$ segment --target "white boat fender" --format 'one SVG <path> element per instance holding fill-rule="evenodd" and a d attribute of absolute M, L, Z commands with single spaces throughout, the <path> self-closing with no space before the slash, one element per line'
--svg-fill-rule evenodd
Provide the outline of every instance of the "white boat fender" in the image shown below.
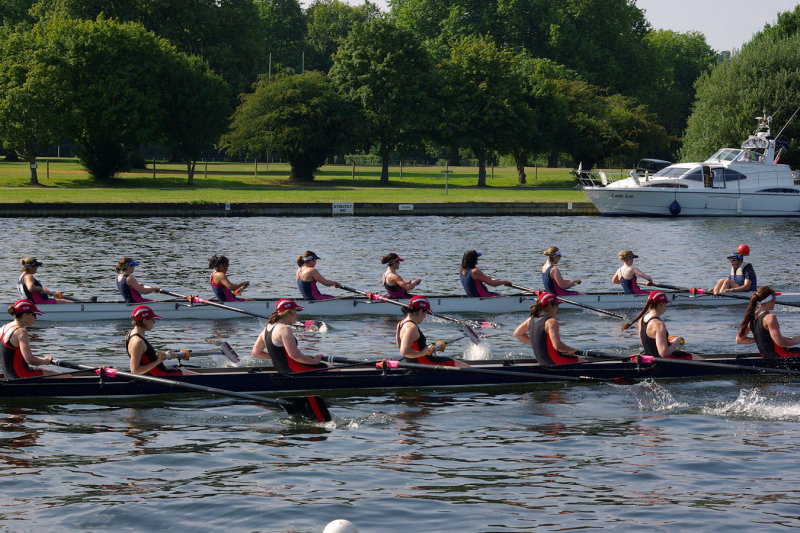
<path fill-rule="evenodd" d="M 669 209 L 670 214 L 674 216 L 679 214 L 681 212 L 681 208 L 680 203 L 675 200 L 670 204 Z"/>
<path fill-rule="evenodd" d="M 337 519 L 327 524 L 322 533 L 358 533 L 357 529 L 350 521 L 343 519 Z"/>

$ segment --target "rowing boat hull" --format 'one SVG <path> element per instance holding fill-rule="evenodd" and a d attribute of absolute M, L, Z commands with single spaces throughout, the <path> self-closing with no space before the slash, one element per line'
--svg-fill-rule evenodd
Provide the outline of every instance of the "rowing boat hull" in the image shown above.
<path fill-rule="evenodd" d="M 537 296 L 529 294 L 515 294 L 497 297 L 479 298 L 460 296 L 428 296 L 435 312 L 444 314 L 457 313 L 471 313 L 489 315 L 504 313 L 528 312 Z M 91 303 L 57 304 L 41 306 L 45 314 L 38 317 L 37 322 L 74 322 L 129 319 L 136 304 L 127 304 L 123 302 L 97 302 Z M 316 301 L 296 300 L 305 308 L 305 316 L 339 316 L 372 315 L 395 316 L 400 315 L 400 307 L 389 303 L 372 301 L 357 296 Z M 213 320 L 243 317 L 241 313 L 207 305 L 189 303 L 184 300 L 153 301 L 147 304 L 164 319 L 208 319 Z M 569 299 L 581 304 L 608 310 L 642 308 L 648 295 L 628 295 L 620 293 L 589 293 L 569 297 Z M 669 292 L 668 295 L 674 305 L 699 306 L 745 305 L 748 300 L 705 294 L 697 296 L 679 292 Z M 266 318 L 273 310 L 277 299 L 238 301 L 225 304 Z M 779 296 L 780 302 L 800 303 L 800 293 L 784 293 Z M 564 303 L 561 309 L 578 309 L 573 305 Z"/>
<path fill-rule="evenodd" d="M 738 359 L 729 355 L 708 356 L 709 361 L 743 366 L 741 371 L 711 368 L 705 366 L 656 363 L 643 365 L 620 361 L 602 361 L 554 367 L 541 367 L 531 359 L 506 361 L 472 361 L 473 368 L 514 373 L 502 375 L 439 370 L 434 368 L 421 370 L 396 369 L 383 371 L 373 367 L 342 368 L 334 372 L 330 371 L 288 375 L 280 375 L 268 367 L 251 367 L 227 369 L 193 369 L 199 374 L 182 376 L 173 379 L 205 386 L 240 392 L 263 393 L 282 393 L 294 391 L 339 391 L 365 389 L 485 387 L 560 382 L 565 380 L 561 375 L 587 381 L 617 379 L 665 379 L 698 378 L 722 375 L 742 374 L 753 375 L 746 367 L 768 369 L 763 359 L 756 355 Z M 58 375 L 0 382 L 0 398 L 46 398 L 79 397 L 105 398 L 160 395 L 193 392 L 163 384 L 130 380 L 123 378 L 99 378 L 91 373 L 81 372 L 67 377 Z M 783 360 L 781 368 L 800 369 L 800 357 L 796 360 Z M 534 374 L 552 374 L 553 379 Z"/>

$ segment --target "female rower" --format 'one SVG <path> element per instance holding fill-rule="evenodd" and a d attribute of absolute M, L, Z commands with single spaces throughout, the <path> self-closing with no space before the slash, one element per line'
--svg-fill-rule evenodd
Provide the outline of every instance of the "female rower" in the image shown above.
<path fill-rule="evenodd" d="M 414 279 L 407 282 L 403 280 L 397 272 L 401 263 L 405 260 L 401 258 L 395 253 L 389 253 L 382 258 L 381 263 L 387 265 L 386 271 L 383 273 L 382 280 L 387 293 L 390 298 L 410 298 L 409 292 L 421 283 L 421 279 Z"/>
<path fill-rule="evenodd" d="M 739 327 L 736 339 L 737 344 L 756 344 L 760 352 L 765 359 L 776 359 L 800 356 L 800 349 L 792 349 L 788 347 L 800 344 L 800 336 L 784 337 L 780 330 L 777 318 L 772 312 L 776 303 L 774 290 L 769 286 L 763 286 L 751 295 L 749 303 L 743 319 Z M 747 335 L 752 331 L 752 336 Z"/>
<path fill-rule="evenodd" d="M 303 255 L 299 256 L 297 260 L 296 282 L 303 298 L 307 300 L 323 300 L 336 298 L 333 296 L 322 294 L 317 289 L 317 282 L 327 286 L 334 286 L 338 289 L 341 285 L 339 282 L 331 281 L 327 279 L 319 273 L 315 267 L 317 262 L 320 258 L 312 251 L 306 251 Z"/>
<path fill-rule="evenodd" d="M 19 260 L 23 271 L 19 277 L 17 287 L 21 298 L 29 300 L 36 304 L 74 303 L 65 299 L 50 297 L 54 294 L 39 282 L 34 276 L 38 271 L 38 267 L 44 265 L 34 257 L 26 257 Z"/>
<path fill-rule="evenodd" d="M 700 357 L 678 349 L 683 342 L 683 337 L 675 336 L 671 338 L 661 317 L 667 309 L 668 298 L 663 291 L 652 291 L 648 296 L 648 300 L 640 313 L 633 321 L 622 326 L 623 330 L 627 329 L 634 323 L 638 321 L 639 335 L 644 355 L 666 358 L 681 359 L 703 359 Z"/>
<path fill-rule="evenodd" d="M 517 327 L 514 332 L 514 336 L 523 343 L 531 346 L 538 363 L 544 366 L 548 366 L 575 363 L 585 361 L 577 357 L 580 351 L 565 344 L 560 338 L 559 322 L 556 317 L 560 300 L 551 292 L 542 292 L 539 296 L 535 305 L 531 306 L 530 317 Z"/>
<path fill-rule="evenodd" d="M 145 305 L 136 306 L 131 314 L 133 327 L 126 335 L 125 339 L 127 352 L 130 359 L 129 365 L 131 373 L 142 375 L 147 374 L 155 376 L 177 376 L 185 374 L 192 374 L 193 372 L 179 368 L 169 369 L 163 364 L 164 360 L 171 358 L 172 351 L 157 352 L 151 344 L 145 337 L 146 332 L 152 330 L 156 319 L 161 319 L 159 315 L 155 314 L 151 308 Z"/>
<path fill-rule="evenodd" d="M 733 292 L 749 292 L 757 290 L 757 280 L 755 271 L 750 263 L 743 264 L 743 259 L 745 255 L 749 255 L 749 248 L 746 244 L 742 244 L 736 252 L 728 256 L 731 266 L 729 277 L 718 280 L 712 291 L 715 295 L 720 293 Z"/>
<path fill-rule="evenodd" d="M 474 250 L 467 250 L 462 257 L 460 276 L 461 282 L 467 296 L 474 297 L 487 297 L 500 296 L 500 293 L 487 291 L 486 284 L 495 287 L 502 285 L 510 286 L 511 282 L 504 279 L 495 279 L 483 273 L 477 266 L 478 259 L 482 254 Z"/>
<path fill-rule="evenodd" d="M 541 268 L 543 283 L 546 292 L 550 292 L 558 296 L 563 295 L 571 295 L 580 294 L 576 291 L 572 291 L 566 290 L 581 283 L 581 279 L 571 280 L 563 278 L 557 265 L 562 255 L 557 246 L 551 246 L 542 252 L 543 255 L 547 256 L 547 260 Z"/>
<path fill-rule="evenodd" d="M 27 328 L 34 324 L 37 315 L 43 314 L 32 301 L 23 298 L 8 307 L 8 314 L 15 318 L 0 328 L 0 337 L 2 344 L 0 351 L 3 375 L 4 380 L 32 377 L 56 373 L 48 370 L 33 369 L 32 366 L 52 364 L 52 356 L 40 357 L 32 355 Z"/>
<path fill-rule="evenodd" d="M 151 286 L 142 284 L 133 276 L 134 268 L 140 264 L 129 257 L 123 257 L 118 263 L 116 267 L 117 276 L 116 281 L 117 287 L 124 299 L 126 303 L 135 303 L 148 302 L 152 301 L 141 297 L 142 294 L 148 294 L 158 292 L 161 290 L 159 286 Z"/>
<path fill-rule="evenodd" d="M 428 345 L 426 337 L 421 331 L 419 327 L 431 310 L 430 302 L 423 296 L 414 296 L 410 300 L 408 305 L 401 308 L 405 316 L 398 324 L 396 331 L 396 344 L 404 358 L 418 364 L 425 364 L 460 367 L 468 367 L 471 366 L 462 360 L 433 356 L 435 352 L 444 350 L 446 345 L 442 340 Z"/>
<path fill-rule="evenodd" d="M 305 309 L 291 299 L 280 299 L 275 306 L 275 310 L 268 320 L 268 324 L 256 340 L 252 349 L 252 357 L 259 359 L 271 359 L 276 370 L 279 374 L 287 374 L 322 368 L 329 368 L 326 364 L 320 362 L 322 355 L 318 354 L 311 356 L 305 355 L 299 350 L 296 338 L 293 333 L 293 325 L 297 318 L 298 311 Z"/>
<path fill-rule="evenodd" d="M 218 301 L 222 302 L 226 302 L 250 300 L 249 298 L 239 298 L 234 294 L 236 291 L 243 290 L 249 286 L 249 281 L 237 283 L 231 283 L 228 278 L 227 274 L 229 267 L 229 259 L 225 256 L 220 256 L 214 255 L 209 261 L 209 267 L 215 271 L 211 274 L 210 281 L 213 291 Z"/>
<path fill-rule="evenodd" d="M 646 292 L 640 289 L 637 282 L 637 276 L 647 280 L 647 285 L 653 285 L 653 279 L 649 276 L 645 274 L 637 268 L 633 266 L 634 259 L 639 258 L 630 250 L 625 250 L 618 253 L 619 260 L 623 261 L 623 265 L 618 269 L 612 279 L 612 283 L 621 284 L 624 294 L 646 294 Z"/>

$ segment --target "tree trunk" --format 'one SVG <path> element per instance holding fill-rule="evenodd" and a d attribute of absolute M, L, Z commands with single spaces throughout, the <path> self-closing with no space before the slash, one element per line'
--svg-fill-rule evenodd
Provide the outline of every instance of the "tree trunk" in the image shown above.
<path fill-rule="evenodd" d="M 459 148 L 460 147 L 456 146 L 449 147 L 448 160 L 448 166 L 460 166 Z"/>
<path fill-rule="evenodd" d="M 21 155 L 24 161 L 29 163 L 31 177 L 30 184 L 35 186 L 39 185 L 37 170 L 37 163 L 36 165 L 38 149 L 34 148 L 32 144 L 24 143 Z"/>
<path fill-rule="evenodd" d="M 486 162 L 487 158 L 486 154 L 486 150 L 475 150 L 478 157 L 479 171 L 478 176 L 478 180 L 477 187 L 486 187 Z"/>
<path fill-rule="evenodd" d="M 559 156 L 558 152 L 554 151 L 555 152 L 551 152 L 548 156 L 548 167 L 551 168 L 555 168 L 558 166 L 558 162 Z"/>
<path fill-rule="evenodd" d="M 381 159 L 381 163 L 382 167 L 381 169 L 380 184 L 388 184 L 389 182 L 388 167 L 389 169 L 389 158 L 391 151 L 388 146 L 382 144 L 379 150 Z"/>
<path fill-rule="evenodd" d="M 30 185 L 39 185 L 39 184 L 36 165 L 36 159 L 34 158 L 31 160 L 29 160 L 31 177 L 30 181 Z"/>
<path fill-rule="evenodd" d="M 525 167 L 527 164 L 527 150 L 521 149 L 514 152 L 514 157 L 518 175 L 518 184 L 526 184 L 526 178 Z"/>
<path fill-rule="evenodd" d="M 194 185 L 193 184 L 193 178 L 195 170 L 196 165 L 196 161 L 186 161 L 187 169 L 187 173 L 188 179 L 187 184 L 190 186 Z"/>

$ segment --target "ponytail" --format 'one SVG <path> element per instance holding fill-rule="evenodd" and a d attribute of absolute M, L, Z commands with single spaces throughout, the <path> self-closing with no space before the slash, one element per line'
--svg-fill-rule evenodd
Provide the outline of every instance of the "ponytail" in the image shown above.
<path fill-rule="evenodd" d="M 229 261 L 227 257 L 223 255 L 221 256 L 214 255 L 209 259 L 208 268 L 216 270 L 218 266 L 228 265 Z"/>
<path fill-rule="evenodd" d="M 297 258 L 297 263 L 298 267 L 302 267 L 306 263 L 306 259 L 304 258 L 311 256 L 316 256 L 316 254 L 312 251 L 308 250 L 305 252 Z"/>
<path fill-rule="evenodd" d="M 656 304 L 652 299 L 648 298 L 648 299 L 640 313 L 630 322 L 622 325 L 622 330 L 624 331 L 630 328 L 634 324 L 640 320 L 644 315 L 648 311 L 655 308 Z"/>
<path fill-rule="evenodd" d="M 757 306 L 764 300 L 775 295 L 775 291 L 769 286 L 763 286 L 750 296 L 749 302 L 743 319 L 738 329 L 738 334 L 740 337 L 744 337 L 750 332 L 750 325 L 754 319 Z"/>

